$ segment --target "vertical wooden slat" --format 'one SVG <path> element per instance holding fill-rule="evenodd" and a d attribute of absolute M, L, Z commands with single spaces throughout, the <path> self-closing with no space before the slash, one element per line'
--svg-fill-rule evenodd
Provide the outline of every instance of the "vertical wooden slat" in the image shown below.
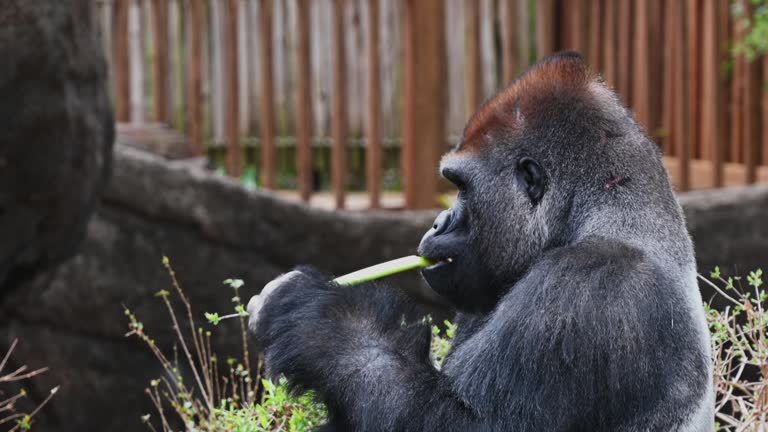
<path fill-rule="evenodd" d="M 297 161 L 298 187 L 301 199 L 309 201 L 312 190 L 312 140 L 313 126 L 311 88 L 310 25 L 310 8 L 311 2 L 307 0 L 297 0 L 297 55 L 295 76 L 298 83 L 297 101 L 296 105 L 297 117 Z"/>
<path fill-rule="evenodd" d="M 760 91 L 762 104 L 762 122 L 761 120 L 762 132 L 761 138 L 762 144 L 762 156 L 761 161 L 762 165 L 768 165 L 768 91 Z M 759 88 L 764 89 L 768 86 L 768 55 L 764 54 L 762 58 L 762 82 Z"/>
<path fill-rule="evenodd" d="M 334 193 L 336 208 L 344 208 L 346 181 L 346 150 L 347 128 L 346 66 L 344 20 L 345 0 L 333 0 L 333 48 L 334 52 L 333 65 L 333 76 L 334 86 L 332 132 L 333 140 L 331 152 L 331 180 Z"/>
<path fill-rule="evenodd" d="M 588 34 L 587 29 L 587 21 L 588 5 L 586 4 L 587 0 L 574 0 L 572 7 L 572 24 L 570 28 L 572 33 L 571 38 L 572 44 L 571 48 L 580 52 L 586 56 L 588 53 L 588 43 L 587 38 Z"/>
<path fill-rule="evenodd" d="M 663 89 L 661 99 L 661 121 L 663 132 L 661 139 L 662 151 L 665 155 L 671 156 L 675 154 L 675 146 L 673 130 L 676 127 L 674 114 L 675 94 L 675 89 L 682 84 L 676 82 L 675 67 L 675 57 L 677 54 L 674 41 L 677 36 L 673 12 L 676 2 L 665 2 L 663 6 L 664 30 L 664 35 L 666 39 L 663 49 Z"/>
<path fill-rule="evenodd" d="M 587 10 L 586 0 L 570 0 L 561 3 L 561 9 L 556 12 L 562 16 L 563 28 L 561 31 L 561 49 L 580 51 L 585 57 L 588 53 L 586 24 Z"/>
<path fill-rule="evenodd" d="M 405 202 L 407 208 L 431 208 L 436 205 L 437 181 L 436 169 L 440 154 L 445 147 L 445 130 L 444 111 L 446 96 L 444 89 L 446 60 L 445 56 L 444 9 L 443 0 L 403 0 L 404 16 L 403 38 L 404 70 L 403 148 L 401 161 L 404 180 Z"/>
<path fill-rule="evenodd" d="M 691 149 L 688 137 L 689 113 L 686 79 L 687 74 L 686 47 L 685 19 L 683 11 L 684 6 L 683 2 L 670 2 L 674 3 L 671 8 L 673 31 L 670 35 L 674 46 L 675 53 L 673 57 L 674 65 L 674 109 L 673 134 L 679 165 L 680 176 L 677 185 L 679 190 L 686 191 L 690 189 L 690 169 Z"/>
<path fill-rule="evenodd" d="M 529 66 L 531 58 L 530 21 L 529 22 L 530 15 L 529 4 L 528 0 L 516 0 L 517 12 L 517 28 L 516 33 L 519 40 L 520 54 L 519 52 L 520 63 L 518 67 L 521 69 Z"/>
<path fill-rule="evenodd" d="M 744 122 L 745 118 L 743 110 L 744 104 L 744 90 L 747 65 L 746 58 L 742 55 L 737 55 L 733 60 L 733 67 L 731 88 L 730 113 L 729 161 L 734 162 L 744 162 L 743 154 L 744 142 Z M 742 43 L 745 30 L 741 25 L 736 24 L 733 28 L 734 38 L 733 45 L 737 46 Z M 746 7 L 746 1 L 741 0 L 742 7 Z"/>
<path fill-rule="evenodd" d="M 132 123 L 144 123 L 146 119 L 145 84 L 145 79 L 147 68 L 147 63 L 145 55 L 147 51 L 146 42 L 145 24 L 147 19 L 144 8 L 145 4 L 144 0 L 131 0 L 129 7 L 128 42 L 130 55 L 129 56 L 130 60 L 129 64 L 130 68 L 130 118 Z"/>
<path fill-rule="evenodd" d="M 228 0 L 216 0 L 212 1 L 208 1 L 208 10 L 210 42 L 210 47 L 207 51 L 209 55 L 207 65 L 210 72 L 210 109 L 212 132 L 214 143 L 218 145 L 226 142 L 225 123 L 225 104 L 224 99 L 225 93 L 224 80 L 224 68 L 225 62 L 222 48 L 224 43 L 223 38 L 224 29 L 223 28 L 223 2 Z"/>
<path fill-rule="evenodd" d="M 660 144 L 659 136 L 662 126 L 662 98 L 664 78 L 664 47 L 666 44 L 663 7 L 662 0 L 650 0 L 648 29 L 647 29 L 649 44 L 649 61 L 650 65 L 649 80 L 649 123 L 647 126 L 650 136 Z"/>
<path fill-rule="evenodd" d="M 699 62 L 701 56 L 699 50 L 700 38 L 699 27 L 701 4 L 700 0 L 687 0 L 685 7 L 686 35 L 686 80 L 688 99 L 688 109 L 689 115 L 688 119 L 687 136 L 693 157 L 697 157 L 701 155 L 700 146 L 700 131 L 699 127 L 700 113 L 700 69 Z"/>
<path fill-rule="evenodd" d="M 381 174 L 382 169 L 381 126 L 381 97 L 379 43 L 379 0 L 369 0 L 368 6 L 368 102 L 366 164 L 366 183 L 370 201 L 370 207 L 375 209 L 380 207 Z"/>
<path fill-rule="evenodd" d="M 716 0 L 719 31 L 720 35 L 719 46 L 719 64 L 723 65 L 727 62 L 735 63 L 730 51 L 733 41 L 733 34 L 731 10 L 731 6 L 732 0 Z M 730 156 L 728 150 L 732 128 L 731 123 L 732 99 L 732 95 L 733 69 L 729 74 L 721 73 L 720 87 L 721 104 L 723 108 L 722 129 L 723 151 L 722 156 L 724 162 L 728 161 Z M 720 71 L 724 71 L 721 67 Z"/>
<path fill-rule="evenodd" d="M 722 120 L 724 113 L 720 92 L 721 88 L 719 75 L 720 65 L 719 47 L 721 34 L 719 27 L 719 20 L 717 14 L 717 4 L 713 1 L 707 1 L 703 4 L 702 29 L 702 101 L 701 105 L 702 113 L 702 132 L 701 136 L 703 149 L 708 149 L 707 154 L 711 155 L 714 175 L 714 186 L 720 188 L 723 184 L 723 163 Z"/>
<path fill-rule="evenodd" d="M 554 10 L 554 0 L 538 0 L 536 3 L 536 26 L 537 58 L 540 59 L 554 52 L 555 46 Z"/>
<path fill-rule="evenodd" d="M 154 24 L 154 51 L 155 56 L 154 63 L 154 106 L 155 121 L 162 123 L 168 122 L 168 68 L 169 64 L 168 35 L 168 5 L 167 0 L 153 0 Z"/>
<path fill-rule="evenodd" d="M 260 123 L 261 180 L 263 188 L 272 189 L 276 188 L 276 159 L 277 155 L 274 138 L 275 119 L 274 114 L 273 43 L 272 23 L 273 15 L 273 0 L 261 0 L 259 14 L 260 56 L 260 86 Z"/>
<path fill-rule="evenodd" d="M 605 80 L 609 85 L 616 88 L 617 84 L 616 55 L 616 43 L 617 39 L 616 20 L 616 2 L 613 0 L 606 0 L 604 3 L 604 8 L 603 49 L 603 72 Z"/>
<path fill-rule="evenodd" d="M 480 49 L 480 16 L 479 1 L 475 0 L 465 0 L 464 5 L 465 33 L 465 73 L 464 77 L 465 93 L 465 114 L 468 118 L 472 116 L 475 111 L 479 106 L 482 92 Z"/>
<path fill-rule="evenodd" d="M 575 33 L 574 28 L 574 6 L 577 0 L 571 0 L 560 3 L 556 15 L 560 28 L 555 33 L 555 37 L 557 38 L 556 45 L 563 50 L 575 50 L 575 41 L 574 37 Z"/>
<path fill-rule="evenodd" d="M 238 0 L 238 14 L 236 18 L 238 23 L 238 30 L 237 34 L 238 46 L 237 56 L 238 58 L 238 71 L 239 111 L 240 121 L 239 119 L 240 132 L 242 136 L 251 136 L 249 128 L 251 107 L 249 94 L 251 87 L 254 86 L 253 76 L 250 72 L 249 68 L 251 61 L 252 46 L 250 46 L 251 32 L 251 28 L 255 26 L 255 23 L 250 22 L 253 2 L 245 0 Z"/>
<path fill-rule="evenodd" d="M 743 104 L 741 110 L 743 119 L 744 161 L 746 168 L 746 183 L 752 183 L 756 182 L 757 176 L 757 167 L 760 162 L 760 138 L 759 134 L 760 108 L 760 95 L 765 90 L 759 88 L 757 79 L 759 62 L 754 61 L 754 63 L 745 58 L 743 71 L 744 77 L 744 83 L 742 100 Z"/>
<path fill-rule="evenodd" d="M 225 85 L 226 91 L 226 131 L 227 147 L 226 152 L 227 174 L 233 177 L 239 177 L 241 169 L 241 153 L 239 140 L 240 132 L 239 124 L 238 73 L 237 43 L 238 39 L 238 22 L 237 18 L 238 0 L 226 0 L 225 23 L 225 51 L 226 81 Z"/>
<path fill-rule="evenodd" d="M 261 87 L 262 73 L 259 67 L 261 63 L 261 54 L 260 41 L 262 40 L 263 26 L 261 22 L 259 13 L 262 9 L 262 0 L 251 1 L 249 0 L 245 2 L 246 16 L 250 26 L 243 27 L 246 34 L 248 56 L 247 67 L 247 72 L 250 81 L 247 94 L 245 94 L 246 105 L 249 107 L 247 121 L 247 125 L 246 129 L 249 136 L 255 135 L 261 131 L 260 122 Z M 260 178 L 260 185 L 264 187 L 263 176 L 263 164 L 259 166 Z M 260 138 L 259 144 L 259 148 L 262 148 L 263 142 Z M 271 18 L 269 24 L 271 27 Z"/>
<path fill-rule="evenodd" d="M 631 86 L 632 72 L 630 67 L 632 62 L 631 56 L 636 54 L 632 52 L 632 16 L 631 12 L 632 10 L 630 0 L 617 0 L 617 17 L 618 47 L 616 48 L 617 54 L 617 89 L 625 103 L 629 105 L 632 101 Z"/>
<path fill-rule="evenodd" d="M 189 133 L 190 146 L 193 154 L 199 156 L 203 154 L 203 145 L 202 132 L 203 128 L 202 107 L 202 48 L 203 14 L 201 0 L 189 0 L 189 15 L 190 19 L 188 64 L 188 85 L 187 92 L 188 96 L 187 113 L 187 125 Z"/>
<path fill-rule="evenodd" d="M 177 100 L 181 95 L 178 87 L 181 83 L 178 75 L 176 66 L 178 65 L 176 54 L 176 50 L 179 42 L 181 30 L 179 19 L 179 5 L 177 0 L 165 0 L 165 10 L 166 16 L 165 20 L 167 29 L 168 40 L 167 51 L 168 54 L 166 62 L 168 72 L 167 75 L 167 86 L 166 86 L 168 109 L 167 123 L 171 128 L 180 129 L 180 124 L 177 118 L 173 114 L 177 105 Z"/>
<path fill-rule="evenodd" d="M 647 129 L 650 127 L 649 100 L 650 70 L 651 65 L 649 49 L 649 4 L 647 0 L 635 0 L 634 5 L 634 23 L 633 54 L 630 58 L 634 72 L 632 83 L 632 105 L 637 121 Z"/>
<path fill-rule="evenodd" d="M 130 0 L 116 0 L 114 10 L 114 29 L 112 53 L 113 64 L 112 68 L 113 76 L 114 99 L 116 120 L 120 122 L 126 122 L 130 121 L 130 60 L 128 30 L 129 14 L 129 6 Z"/>
<path fill-rule="evenodd" d="M 515 77 L 517 72 L 519 51 L 518 46 L 519 42 L 518 35 L 517 21 L 518 8 L 512 0 L 507 0 L 501 6 L 504 14 L 502 40 L 502 80 L 501 87 L 505 87 L 509 85 Z"/>
<path fill-rule="evenodd" d="M 588 57 L 590 66 L 595 70 L 602 70 L 602 43 L 602 31 L 604 24 L 602 17 L 602 0 L 591 0 L 589 8 L 589 21 L 588 25 L 589 49 L 589 55 Z"/>

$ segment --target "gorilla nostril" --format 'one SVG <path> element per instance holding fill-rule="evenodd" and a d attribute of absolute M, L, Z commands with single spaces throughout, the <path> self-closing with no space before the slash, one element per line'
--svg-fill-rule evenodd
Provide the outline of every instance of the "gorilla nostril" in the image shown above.
<path fill-rule="evenodd" d="M 452 216 L 452 212 L 449 210 L 445 210 L 439 214 L 434 223 L 433 228 L 434 232 L 433 235 L 439 235 L 445 232 L 450 225 Z"/>

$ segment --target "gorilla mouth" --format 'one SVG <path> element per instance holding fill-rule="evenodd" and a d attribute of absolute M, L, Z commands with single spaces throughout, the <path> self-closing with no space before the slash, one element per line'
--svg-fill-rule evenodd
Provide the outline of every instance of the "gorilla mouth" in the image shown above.
<path fill-rule="evenodd" d="M 453 263 L 453 258 L 451 257 L 445 257 L 447 258 L 433 259 L 429 259 L 435 263 L 425 268 L 427 270 L 434 270 L 448 265 Z"/>

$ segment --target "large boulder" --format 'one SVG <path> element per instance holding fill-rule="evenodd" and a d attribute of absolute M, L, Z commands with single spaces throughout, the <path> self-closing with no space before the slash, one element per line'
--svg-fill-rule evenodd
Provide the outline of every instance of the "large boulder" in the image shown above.
<path fill-rule="evenodd" d="M 4 0 L 0 5 L 0 240 L 0 297 L 17 288 L 20 283 L 35 272 L 72 255 L 85 232 L 88 220 L 109 172 L 114 127 L 107 89 L 107 68 L 92 16 L 92 2 L 88 0 Z"/>

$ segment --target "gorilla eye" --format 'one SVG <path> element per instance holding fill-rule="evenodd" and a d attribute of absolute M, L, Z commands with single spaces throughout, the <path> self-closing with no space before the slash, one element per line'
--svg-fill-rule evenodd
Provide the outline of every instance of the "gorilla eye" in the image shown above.
<path fill-rule="evenodd" d="M 518 175 L 522 182 L 523 186 L 531 201 L 535 205 L 539 203 L 545 192 L 547 184 L 546 174 L 540 164 L 532 158 L 524 157 L 519 160 L 517 168 Z"/>

